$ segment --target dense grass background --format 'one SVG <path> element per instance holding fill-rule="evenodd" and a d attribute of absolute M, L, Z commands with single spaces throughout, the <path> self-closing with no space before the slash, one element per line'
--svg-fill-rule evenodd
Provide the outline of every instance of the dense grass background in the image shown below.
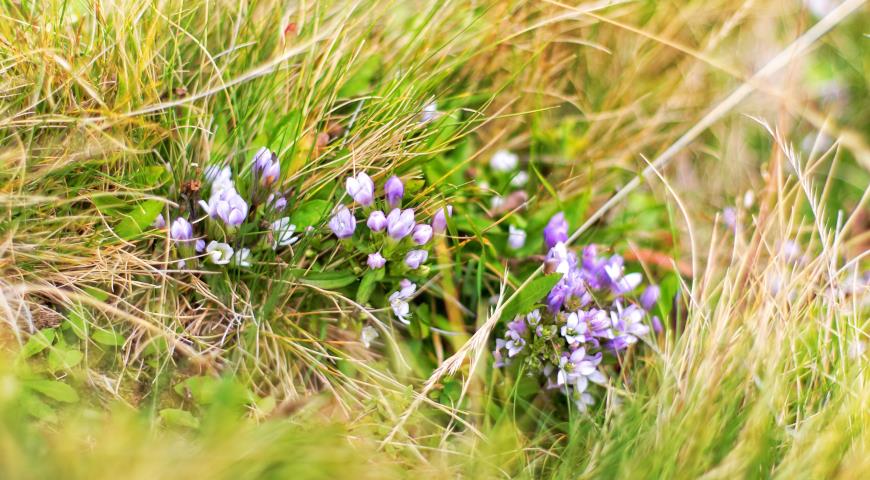
<path fill-rule="evenodd" d="M 867 377 L 870 146 L 868 11 L 864 1 L 677 1 L 593 2 L 521 1 L 357 2 L 0 0 L 0 309 L 4 322 L 0 328 L 0 469 L 4 478 L 270 478 L 511 477 L 534 478 L 866 478 L 870 473 L 870 384 Z M 436 260 L 410 328 L 388 323 L 374 349 L 359 342 L 359 329 L 369 316 L 353 303 L 361 258 L 349 258 L 328 235 L 306 236 L 297 248 L 259 260 L 248 270 L 177 272 L 166 232 L 147 228 L 155 213 L 189 209 L 195 197 L 189 186 L 208 164 L 225 162 L 241 173 L 263 144 L 279 154 L 292 219 L 322 230 L 328 209 L 343 196 L 344 177 L 365 169 L 380 183 L 395 171 L 405 177 L 416 209 L 431 214 L 449 202 L 456 210 L 449 237 L 435 245 Z M 491 368 L 492 334 L 509 297 L 522 296 L 542 259 L 541 231 L 551 214 L 565 210 L 579 246 L 590 242 L 620 253 L 662 285 L 665 332 L 631 355 L 594 410 L 581 415 L 522 371 Z M 509 182 L 485 166 L 499 148 L 517 152 L 531 179 L 517 208 L 492 209 L 491 198 L 510 193 Z M 509 224 L 526 228 L 530 239 L 518 253 L 505 248 Z M 375 290 L 367 306 L 385 320 L 385 291 Z M 336 286 L 311 274 L 342 271 L 354 281 Z M 421 110 L 435 100 L 442 115 L 421 127 Z"/>

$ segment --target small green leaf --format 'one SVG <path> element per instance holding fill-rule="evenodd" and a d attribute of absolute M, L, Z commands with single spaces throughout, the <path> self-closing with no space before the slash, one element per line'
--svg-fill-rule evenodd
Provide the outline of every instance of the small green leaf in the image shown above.
<path fill-rule="evenodd" d="M 291 223 L 297 227 L 297 231 L 309 226 L 315 226 L 320 224 L 325 218 L 329 212 L 330 208 L 330 204 L 327 200 L 315 199 L 306 202 L 296 208 L 291 216 Z"/>
<path fill-rule="evenodd" d="M 29 388 L 57 401 L 69 403 L 77 402 L 79 397 L 75 390 L 67 384 L 58 381 L 50 380 L 31 380 L 25 383 Z"/>
<path fill-rule="evenodd" d="M 356 281 L 356 276 L 349 272 L 311 272 L 304 275 L 304 276 L 298 280 L 302 283 L 325 289 L 338 289 L 350 285 Z"/>
<path fill-rule="evenodd" d="M 57 421 L 57 416 L 55 410 L 36 395 L 28 394 L 22 396 L 20 401 L 26 412 L 35 418 L 53 423 Z"/>
<path fill-rule="evenodd" d="M 48 358 L 48 366 L 53 371 L 64 370 L 68 370 L 79 364 L 83 358 L 83 354 L 80 350 L 58 346 L 49 351 Z"/>
<path fill-rule="evenodd" d="M 24 358 L 28 358 L 42 351 L 50 346 L 55 339 L 56 333 L 54 328 L 50 328 L 48 329 L 40 330 L 30 337 L 20 353 Z"/>
<path fill-rule="evenodd" d="M 363 276 L 356 294 L 356 302 L 364 306 L 369 299 L 375 287 L 377 282 L 383 279 L 385 274 L 383 268 L 375 270 L 370 270 Z"/>
<path fill-rule="evenodd" d="M 150 200 L 137 203 L 130 212 L 124 215 L 124 218 L 115 229 L 115 233 L 120 237 L 126 240 L 132 239 L 141 234 L 153 223 L 157 216 L 164 209 L 164 203 L 157 200 Z"/>
<path fill-rule="evenodd" d="M 163 421 L 172 426 L 194 428 L 199 428 L 199 420 L 193 416 L 190 412 L 180 409 L 168 408 L 166 409 L 162 409 L 159 413 Z"/>
<path fill-rule="evenodd" d="M 88 332 L 87 323 L 83 315 L 79 311 L 74 309 L 69 311 L 67 315 L 66 323 L 65 327 L 68 327 L 78 338 L 85 340 L 88 336 Z"/>
<path fill-rule="evenodd" d="M 220 385 L 220 379 L 207 376 L 191 377 L 178 384 L 175 385 L 174 390 L 183 397 L 191 397 L 199 405 L 207 405 L 212 403 Z"/>
<path fill-rule="evenodd" d="M 103 345 L 110 346 L 122 346 L 125 341 L 125 337 L 122 335 L 113 331 L 102 329 L 98 329 L 90 336 L 94 341 Z"/>
<path fill-rule="evenodd" d="M 533 309 L 550 291 L 562 277 L 562 274 L 556 273 L 542 276 L 532 281 L 528 286 L 521 290 L 513 300 L 505 306 L 502 317 L 506 321 L 512 320 L 516 315 L 527 313 Z"/>

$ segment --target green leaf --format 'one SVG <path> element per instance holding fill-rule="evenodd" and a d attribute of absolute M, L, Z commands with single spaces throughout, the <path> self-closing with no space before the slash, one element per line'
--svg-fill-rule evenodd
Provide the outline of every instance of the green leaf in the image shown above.
<path fill-rule="evenodd" d="M 352 97 L 364 93 L 370 89 L 370 85 L 375 76 L 381 69 L 381 60 L 380 56 L 374 55 L 368 57 L 359 67 L 348 80 L 343 84 L 339 90 L 339 97 L 344 98 Z"/>
<path fill-rule="evenodd" d="M 103 345 L 110 346 L 120 346 L 124 344 L 125 340 L 124 336 L 116 332 L 104 329 L 98 329 L 90 336 L 94 341 Z"/>
<path fill-rule="evenodd" d="M 369 299 L 375 287 L 377 282 L 383 279 L 385 274 L 383 268 L 375 270 L 369 270 L 363 277 L 356 294 L 356 302 L 364 306 Z"/>
<path fill-rule="evenodd" d="M 49 351 L 48 358 L 48 366 L 53 371 L 64 370 L 68 370 L 79 364 L 83 358 L 83 353 L 76 349 L 58 346 Z"/>
<path fill-rule="evenodd" d="M 83 315 L 77 310 L 70 310 L 67 315 L 66 324 L 73 332 L 76 336 L 83 340 L 88 337 L 88 332 L 87 323 Z"/>
<path fill-rule="evenodd" d="M 40 330 L 30 337 L 20 353 L 24 358 L 28 358 L 42 351 L 50 346 L 53 342 L 57 333 L 53 327 L 48 329 Z"/>
<path fill-rule="evenodd" d="M 57 416 L 54 409 L 35 395 L 29 394 L 22 396 L 20 401 L 25 411 L 32 416 L 38 419 L 53 423 L 57 421 Z"/>
<path fill-rule="evenodd" d="M 180 427 L 197 428 L 199 427 L 199 420 L 189 412 L 181 409 L 169 408 L 161 409 L 159 413 L 162 419 L 167 425 Z"/>
<path fill-rule="evenodd" d="M 327 200 L 315 199 L 306 202 L 295 209 L 291 216 L 291 223 L 297 227 L 297 231 L 309 226 L 315 226 L 320 224 L 327 215 L 330 209 L 330 204 Z"/>
<path fill-rule="evenodd" d="M 50 380 L 30 380 L 25 383 L 27 387 L 57 401 L 69 403 L 77 402 L 79 397 L 75 390 L 67 384 L 58 381 Z"/>
<path fill-rule="evenodd" d="M 299 282 L 324 289 L 335 289 L 344 287 L 356 282 L 356 276 L 349 272 L 311 272 L 299 278 Z"/>
<path fill-rule="evenodd" d="M 550 291 L 562 277 L 562 274 L 554 273 L 555 274 L 545 275 L 538 278 L 529 283 L 526 287 L 518 292 L 517 296 L 506 305 L 502 315 L 503 321 L 511 321 L 516 315 L 527 313 L 533 309 Z"/>
<path fill-rule="evenodd" d="M 215 396 L 219 388 L 220 380 L 216 378 L 207 376 L 191 377 L 174 386 L 174 390 L 183 397 L 191 397 L 199 405 L 207 405 L 213 402 Z"/>
<path fill-rule="evenodd" d="M 138 203 L 133 208 L 118 225 L 115 229 L 115 233 L 120 237 L 126 240 L 132 239 L 143 233 L 154 221 L 164 207 L 163 202 L 156 200 L 150 200 Z"/>

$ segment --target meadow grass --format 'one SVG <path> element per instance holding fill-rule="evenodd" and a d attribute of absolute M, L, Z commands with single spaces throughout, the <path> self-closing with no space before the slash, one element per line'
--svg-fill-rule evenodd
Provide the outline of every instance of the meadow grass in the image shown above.
<path fill-rule="evenodd" d="M 380 1 L 0 1 L 0 311 L 3 315 L 0 384 L 0 469 L 4 478 L 402 478 L 424 475 L 440 478 L 865 478 L 870 472 L 870 387 L 867 375 L 870 133 L 866 3 L 850 0 L 819 12 L 826 2 L 709 1 L 625 2 Z M 281 187 L 294 223 L 327 233 L 328 210 L 344 196 L 344 178 L 364 170 L 380 185 L 395 172 L 404 177 L 408 202 L 429 216 L 448 204 L 457 208 L 447 235 L 434 241 L 429 277 L 415 299 L 414 320 L 407 325 L 392 318 L 384 288 L 359 297 L 364 259 L 328 235 L 305 234 L 292 248 L 262 253 L 249 269 L 179 268 L 168 230 L 148 227 L 155 215 L 196 211 L 205 166 L 228 165 L 242 178 L 255 151 L 265 144 L 281 158 Z M 494 369 L 489 353 L 510 309 L 529 295 L 542 271 L 544 225 L 557 210 L 567 213 L 575 247 L 593 243 L 619 253 L 663 287 L 657 311 L 666 327 L 627 355 L 594 408 L 583 414 L 521 368 Z M 490 203 L 507 185 L 486 168 L 494 151 L 517 151 L 531 178 L 523 196 Z M 269 217 L 257 210 L 235 246 L 269 235 Z M 506 244 L 509 224 L 529 233 L 525 246 L 513 252 Z M 361 325 L 373 325 L 381 335 L 370 349 L 360 342 Z M 434 101 L 439 114 L 422 122 L 423 110 Z"/>

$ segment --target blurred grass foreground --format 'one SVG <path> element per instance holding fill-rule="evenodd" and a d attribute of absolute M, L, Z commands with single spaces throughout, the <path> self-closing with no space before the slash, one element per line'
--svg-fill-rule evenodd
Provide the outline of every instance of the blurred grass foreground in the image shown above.
<path fill-rule="evenodd" d="M 697 478 L 870 479 L 870 13 L 866 0 L 502 1 L 56 0 L 0 0 L 0 479 L 221 478 Z"/>

